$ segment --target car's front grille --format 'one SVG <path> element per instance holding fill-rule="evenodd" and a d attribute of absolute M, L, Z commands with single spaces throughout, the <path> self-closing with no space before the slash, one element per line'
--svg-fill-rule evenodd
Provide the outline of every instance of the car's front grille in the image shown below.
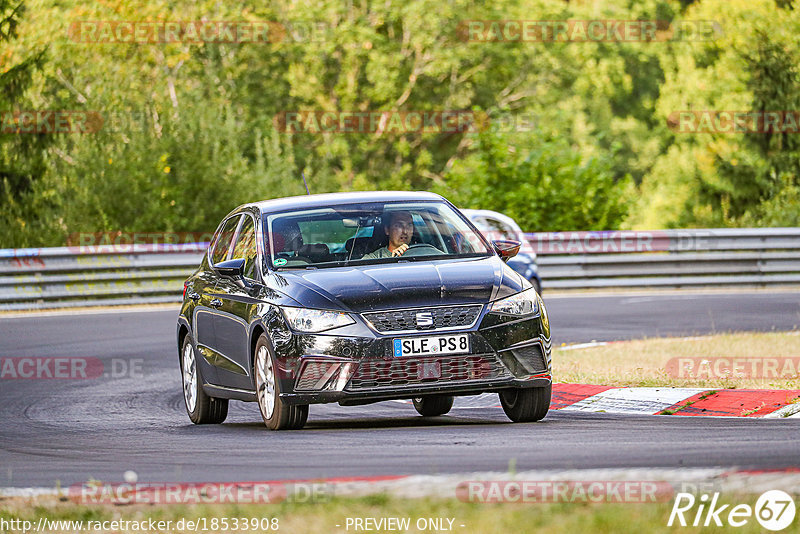
<path fill-rule="evenodd" d="M 451 329 L 468 328 L 474 325 L 482 309 L 482 305 L 468 305 L 392 310 L 364 313 L 364 317 L 379 333 L 393 333 L 427 331 Z"/>
<path fill-rule="evenodd" d="M 460 355 L 429 358 L 398 358 L 391 360 L 368 360 L 362 361 L 346 389 L 350 391 L 431 384 L 443 384 L 462 381 L 508 378 L 512 376 L 503 364 L 492 354 L 481 354 L 477 355 Z"/>

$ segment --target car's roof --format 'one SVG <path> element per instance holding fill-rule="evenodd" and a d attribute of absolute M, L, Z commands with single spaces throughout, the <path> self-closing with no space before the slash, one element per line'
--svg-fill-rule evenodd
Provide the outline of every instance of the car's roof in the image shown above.
<path fill-rule="evenodd" d="M 319 194 L 279 198 L 256 202 L 245 205 L 257 208 L 263 213 L 310 208 L 324 207 L 336 205 L 372 202 L 403 201 L 419 201 L 442 200 L 441 196 L 430 192 L 410 191 L 373 191 L 369 192 L 354 192 Z"/>

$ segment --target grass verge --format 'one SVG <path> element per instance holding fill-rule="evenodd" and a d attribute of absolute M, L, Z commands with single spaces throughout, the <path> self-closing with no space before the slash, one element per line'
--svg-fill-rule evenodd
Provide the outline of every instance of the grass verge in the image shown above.
<path fill-rule="evenodd" d="M 556 347 L 553 353 L 554 380 L 558 382 L 598 384 L 615 386 L 684 387 L 702 387 L 712 389 L 800 389 L 800 332 L 776 333 L 736 333 L 690 338 L 658 338 L 610 343 L 606 345 L 570 350 Z M 692 359 L 692 371 L 687 370 L 685 362 Z M 739 367 L 733 368 L 735 359 Z"/>
<path fill-rule="evenodd" d="M 551 534 L 583 532 L 600 533 L 633 532 L 674 532 L 676 527 L 667 527 L 672 501 L 643 504 L 618 503 L 484 504 L 463 502 L 453 499 L 403 499 L 380 495 L 357 498 L 333 498 L 329 501 L 310 504 L 286 503 L 267 505 L 170 505 L 150 506 L 140 505 L 122 506 L 100 505 L 89 507 L 68 502 L 45 503 L 19 499 L 0 501 L 0 518 L 29 520 L 36 524 L 40 517 L 55 520 L 104 521 L 118 519 L 131 521 L 164 520 L 172 521 L 204 519 L 209 526 L 213 518 L 278 518 L 278 532 L 311 533 L 355 532 L 353 526 L 347 529 L 347 518 L 409 518 L 410 528 L 400 532 L 440 532 L 444 530 L 417 528 L 417 520 L 431 518 L 444 520 L 443 525 L 449 525 L 447 519 L 452 519 L 451 532 L 491 534 L 547 532 Z M 756 496 L 723 496 L 719 501 L 755 505 Z M 736 528 L 737 532 L 761 532 L 757 521 L 752 517 L 744 528 Z M 700 528 L 684 527 L 681 532 L 719 531 L 719 527 Z M 687 519 L 691 522 L 694 518 L 694 509 Z M 161 532 L 188 532 L 174 529 Z M 370 532 L 386 532 L 391 530 L 377 529 Z M 228 532 L 246 532 L 240 529 Z"/>

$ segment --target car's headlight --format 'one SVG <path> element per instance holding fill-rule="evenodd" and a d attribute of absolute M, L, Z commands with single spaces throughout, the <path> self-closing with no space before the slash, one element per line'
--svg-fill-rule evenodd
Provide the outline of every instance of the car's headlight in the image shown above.
<path fill-rule="evenodd" d="M 512 296 L 493 302 L 490 307 L 490 312 L 499 314 L 515 316 L 522 316 L 535 315 L 539 313 L 538 296 L 534 288 L 530 288 Z"/>
<path fill-rule="evenodd" d="M 348 314 L 340 312 L 289 307 L 283 307 L 282 310 L 292 329 L 302 332 L 319 332 L 355 323 L 355 322 Z"/>

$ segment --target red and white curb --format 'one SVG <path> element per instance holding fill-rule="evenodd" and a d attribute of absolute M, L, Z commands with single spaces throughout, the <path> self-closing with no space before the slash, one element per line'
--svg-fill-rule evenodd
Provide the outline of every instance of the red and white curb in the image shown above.
<path fill-rule="evenodd" d="M 701 416 L 767 418 L 800 418 L 800 390 L 754 390 L 654 387 L 618 387 L 581 384 L 554 383 L 550 409 L 568 412 L 590 412 L 615 414 Z M 500 408 L 497 394 L 486 393 L 476 396 L 456 397 L 453 409 Z M 402 400 L 396 402 L 407 403 L 412 401 Z"/>
<path fill-rule="evenodd" d="M 577 411 L 600 412 L 620 414 L 657 414 L 687 399 L 705 391 L 701 389 L 685 388 L 668 388 L 631 387 L 627 388 L 613 388 L 605 390 L 572 403 L 560 406 L 559 409 L 566 411 Z M 558 384 L 562 388 L 556 387 L 554 393 L 558 398 L 560 391 L 571 391 L 570 384 Z"/>
<path fill-rule="evenodd" d="M 554 384 L 551 409 L 627 414 L 675 415 L 684 416 L 725 416 L 730 417 L 775 418 L 800 417 L 800 390 L 783 390 L 721 389 L 642 387 L 605 387 L 576 384 Z"/>

